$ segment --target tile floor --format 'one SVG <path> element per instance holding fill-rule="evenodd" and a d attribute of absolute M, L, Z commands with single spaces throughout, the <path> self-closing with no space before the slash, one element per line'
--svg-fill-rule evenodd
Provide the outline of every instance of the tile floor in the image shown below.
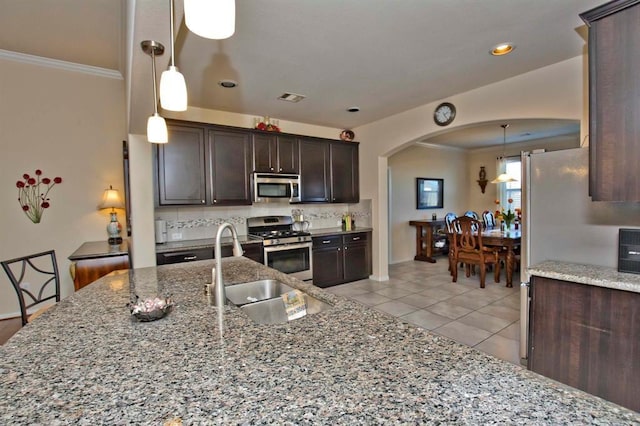
<path fill-rule="evenodd" d="M 416 325 L 515 364 L 520 364 L 519 348 L 520 330 L 520 281 L 518 272 L 514 272 L 514 288 L 506 288 L 504 274 L 501 272 L 501 283 L 494 283 L 493 273 L 487 273 L 486 286 L 483 290 L 479 286 L 479 275 L 472 275 L 467 279 L 463 270 L 459 271 L 457 283 L 453 283 L 449 273 L 447 259 L 440 256 L 435 264 L 417 261 L 405 262 L 389 266 L 390 281 L 378 282 L 367 279 L 328 288 L 326 290 L 395 316 L 402 320 Z"/>

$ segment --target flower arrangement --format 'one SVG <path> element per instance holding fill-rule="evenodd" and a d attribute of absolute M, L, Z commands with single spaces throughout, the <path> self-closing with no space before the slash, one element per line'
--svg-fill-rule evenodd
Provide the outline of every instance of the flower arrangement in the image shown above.
<path fill-rule="evenodd" d="M 278 121 L 270 119 L 267 115 L 265 117 L 261 119 L 257 118 L 255 119 L 256 125 L 255 123 L 255 128 L 259 130 L 276 132 L 280 132 L 280 129 L 277 124 L 277 122 Z"/>
<path fill-rule="evenodd" d="M 62 177 L 55 177 L 53 180 L 46 177 L 42 177 L 42 171 L 38 169 L 35 172 L 35 178 L 25 173 L 22 180 L 15 182 L 18 189 L 18 201 L 25 215 L 34 223 L 39 223 L 43 214 L 44 210 L 50 207 L 50 198 L 48 198 L 48 194 L 54 185 L 62 183 Z M 41 189 L 41 184 L 44 187 Z"/>
<path fill-rule="evenodd" d="M 508 202 L 508 209 L 505 211 L 504 207 L 497 209 L 495 213 L 496 218 L 504 221 L 507 227 L 511 226 L 510 225 L 516 217 L 516 210 L 511 210 L 511 204 L 513 203 L 513 199 L 509 197 Z M 496 199 L 495 203 L 499 208 L 500 200 Z"/>

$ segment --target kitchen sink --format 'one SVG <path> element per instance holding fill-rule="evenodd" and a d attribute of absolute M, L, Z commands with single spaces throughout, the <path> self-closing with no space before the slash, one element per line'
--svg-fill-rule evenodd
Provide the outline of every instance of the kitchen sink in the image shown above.
<path fill-rule="evenodd" d="M 288 322 L 287 316 L 284 303 L 281 297 L 275 298 L 258 302 L 246 304 L 240 308 L 256 323 L 261 324 L 275 324 Z M 332 305 L 326 303 L 304 293 L 306 305 L 307 315 L 321 312 L 332 308 Z"/>
<path fill-rule="evenodd" d="M 226 286 L 225 289 L 227 299 L 236 306 L 240 306 L 268 299 L 278 298 L 281 301 L 280 295 L 293 290 L 293 288 L 279 281 L 272 279 L 265 279 L 257 281 Z"/>

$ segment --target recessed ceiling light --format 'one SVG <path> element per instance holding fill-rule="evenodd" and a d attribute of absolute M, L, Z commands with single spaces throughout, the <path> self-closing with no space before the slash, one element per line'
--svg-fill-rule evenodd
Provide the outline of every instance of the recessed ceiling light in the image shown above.
<path fill-rule="evenodd" d="M 219 82 L 218 80 L 218 85 L 224 88 L 234 88 L 239 84 L 235 81 L 231 80 L 220 80 Z"/>
<path fill-rule="evenodd" d="M 307 96 L 303 95 L 292 93 L 285 93 L 281 95 L 276 99 L 295 103 L 296 103 L 302 100 Z"/>
<path fill-rule="evenodd" d="M 512 52 L 515 49 L 515 45 L 509 42 L 504 42 L 506 43 L 501 43 L 493 47 L 490 52 L 492 56 L 500 56 L 505 55 Z"/>
<path fill-rule="evenodd" d="M 359 112 L 360 110 L 360 108 L 356 106 L 351 106 L 353 107 L 348 107 L 346 110 L 346 111 L 351 112 Z"/>

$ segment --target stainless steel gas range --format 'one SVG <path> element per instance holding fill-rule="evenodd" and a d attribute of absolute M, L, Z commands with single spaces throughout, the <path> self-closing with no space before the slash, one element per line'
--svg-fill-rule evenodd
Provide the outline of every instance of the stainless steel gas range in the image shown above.
<path fill-rule="evenodd" d="M 312 247 L 312 239 L 309 232 L 293 230 L 293 219 L 289 216 L 261 216 L 247 219 L 247 229 L 249 236 L 263 239 L 264 264 L 281 272 L 289 274 L 301 280 L 311 280 L 313 276 Z"/>

